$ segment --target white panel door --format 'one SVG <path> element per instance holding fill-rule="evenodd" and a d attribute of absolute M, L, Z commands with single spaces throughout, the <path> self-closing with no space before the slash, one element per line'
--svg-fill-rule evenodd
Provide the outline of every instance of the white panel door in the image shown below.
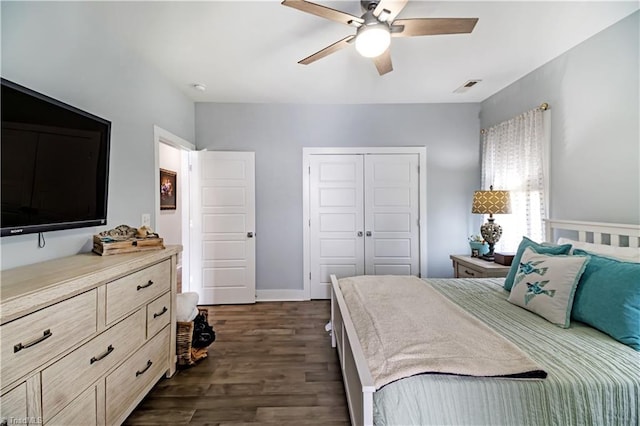
<path fill-rule="evenodd" d="M 376 154 L 365 156 L 365 202 L 365 274 L 370 275 L 419 275 L 419 154 Z"/>
<path fill-rule="evenodd" d="M 309 156 L 309 245 L 310 295 L 312 299 L 330 298 L 330 273 L 340 277 L 363 275 L 420 275 L 420 203 L 419 154 L 352 154 L 336 155 L 321 154 Z"/>
<path fill-rule="evenodd" d="M 359 155 L 317 155 L 310 158 L 310 191 L 310 243 L 311 299 L 326 299 L 330 297 L 331 290 L 330 273 L 340 277 L 359 275 L 364 274 L 363 199 L 363 157 Z"/>
<path fill-rule="evenodd" d="M 212 152 L 202 151 L 193 153 L 192 166 L 192 245 L 191 268 L 192 274 L 191 291 L 199 292 L 199 304 L 241 304 L 255 302 L 255 161 L 253 152 Z"/>

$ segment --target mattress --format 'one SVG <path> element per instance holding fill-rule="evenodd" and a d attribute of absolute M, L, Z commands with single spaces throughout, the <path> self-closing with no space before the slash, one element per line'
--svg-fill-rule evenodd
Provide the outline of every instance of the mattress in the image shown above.
<path fill-rule="evenodd" d="M 436 289 L 519 347 L 548 373 L 546 380 L 534 381 L 425 374 L 409 377 L 386 385 L 374 394 L 374 424 L 381 425 L 634 425 L 639 423 L 640 373 L 640 353 L 600 332 L 579 322 L 573 322 L 568 329 L 559 328 L 540 317 L 507 301 L 508 293 L 502 287 L 503 279 L 427 279 Z"/>

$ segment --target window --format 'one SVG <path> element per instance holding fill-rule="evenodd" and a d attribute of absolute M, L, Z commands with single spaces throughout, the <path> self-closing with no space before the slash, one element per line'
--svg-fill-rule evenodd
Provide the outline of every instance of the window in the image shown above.
<path fill-rule="evenodd" d="M 496 251 L 515 251 L 523 235 L 537 241 L 544 241 L 544 228 L 543 219 L 547 217 L 548 177 L 548 131 L 544 121 L 549 119 L 541 107 L 484 130 L 482 144 L 482 175 L 481 184 L 483 189 L 488 189 L 491 184 L 497 190 L 509 190 L 512 202 L 512 213 L 508 215 L 495 215 L 497 223 L 501 225 L 503 230 L 502 237 L 496 246 Z"/>

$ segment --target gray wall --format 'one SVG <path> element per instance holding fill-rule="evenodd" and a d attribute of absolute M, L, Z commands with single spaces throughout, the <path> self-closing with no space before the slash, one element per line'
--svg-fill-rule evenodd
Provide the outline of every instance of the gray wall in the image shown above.
<path fill-rule="evenodd" d="M 302 289 L 302 261 L 303 257 L 302 230 L 302 147 L 348 147 L 427 146 L 427 196 L 428 274 L 434 277 L 451 277 L 452 269 L 448 254 L 468 252 L 467 236 L 480 225 L 470 213 L 472 196 L 479 183 L 479 104 L 367 105 L 289 105 L 196 103 L 196 144 L 198 149 L 256 151 L 256 174 L 257 290 Z"/>
<path fill-rule="evenodd" d="M 482 102 L 481 124 L 484 129 L 546 102 L 551 105 L 551 163 L 550 216 L 554 218 L 636 224 L 640 223 L 640 177 L 639 92 L 640 11 L 596 35 Z"/>
<path fill-rule="evenodd" d="M 188 140 L 194 140 L 194 105 L 156 70 L 149 66 L 137 55 L 110 39 L 96 36 L 93 27 L 99 23 L 100 16 L 92 11 L 90 2 L 55 3 L 1 2 L 2 77 L 33 89 L 112 121 L 111 155 L 107 227 L 60 231 L 46 233 L 46 248 L 38 249 L 36 234 L 1 238 L 0 243 L 2 269 L 28 264 L 90 250 L 92 234 L 122 224 L 139 225 L 142 213 L 154 213 L 155 177 L 153 134 L 153 124 L 157 125 Z"/>

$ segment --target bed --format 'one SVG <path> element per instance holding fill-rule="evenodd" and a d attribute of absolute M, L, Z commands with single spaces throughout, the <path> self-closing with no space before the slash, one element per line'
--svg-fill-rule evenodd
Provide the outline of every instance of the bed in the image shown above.
<path fill-rule="evenodd" d="M 424 284 L 435 289 L 443 296 L 519 348 L 545 372 L 546 379 L 529 380 L 449 374 L 416 374 L 381 385 L 377 370 L 371 367 L 371 350 L 358 338 L 358 331 L 365 336 L 361 321 L 351 317 L 356 308 L 348 305 L 339 280 L 332 276 L 331 314 L 332 344 L 338 352 L 352 425 L 469 424 L 532 424 L 615 424 L 626 425 L 639 423 L 640 387 L 640 351 L 593 327 L 572 319 L 568 328 L 562 328 L 542 317 L 508 301 L 509 293 L 503 287 L 504 279 L 426 279 Z M 640 243 L 640 225 L 625 225 L 572 221 L 548 220 L 546 224 L 546 240 L 556 242 L 560 237 L 575 241 L 575 247 L 588 248 L 590 243 L 616 247 L 621 246 L 635 254 Z M 393 287 L 394 277 L 388 277 L 389 286 Z"/>

